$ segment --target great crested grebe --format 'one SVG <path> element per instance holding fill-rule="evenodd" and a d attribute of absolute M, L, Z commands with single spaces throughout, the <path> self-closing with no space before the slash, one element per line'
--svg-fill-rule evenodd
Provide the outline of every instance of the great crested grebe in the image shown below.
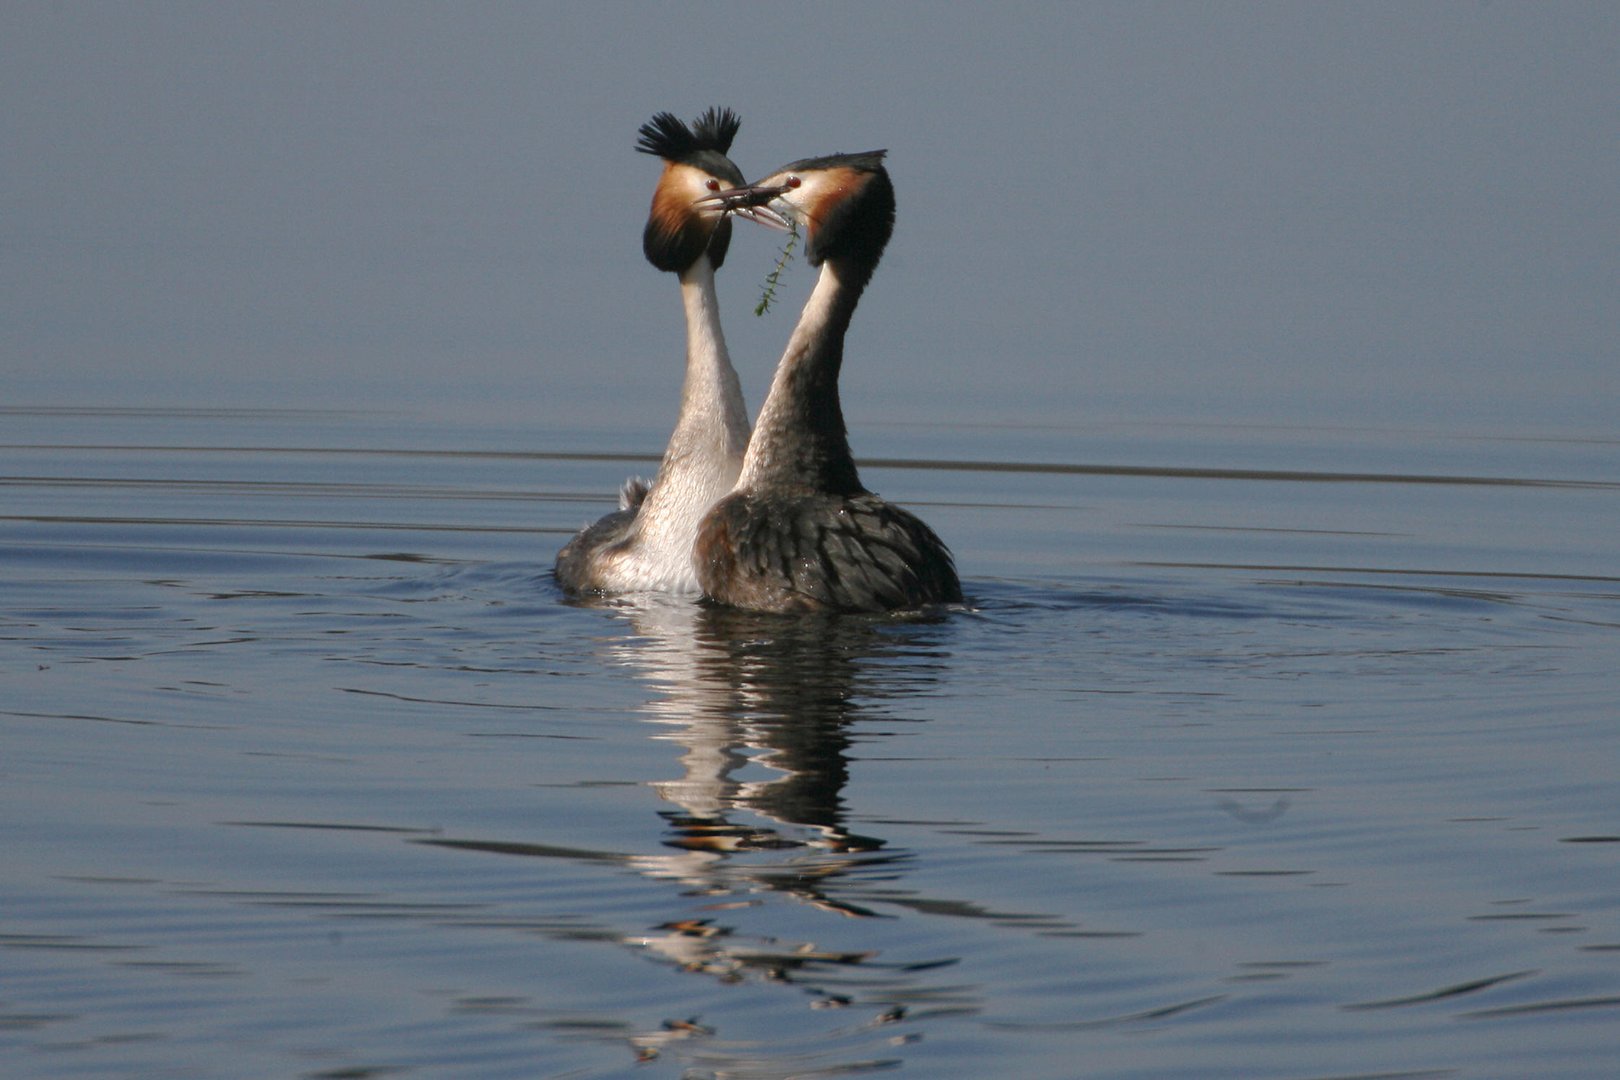
<path fill-rule="evenodd" d="M 697 575 L 706 595 L 721 603 L 761 612 L 883 611 L 962 601 L 962 591 L 949 549 L 924 522 L 863 488 L 850 452 L 838 389 L 845 335 L 854 311 L 892 233 L 895 209 L 893 186 L 883 164 L 884 151 L 803 159 L 748 187 L 718 193 L 704 201 L 739 212 L 754 209 L 753 220 L 776 224 L 756 211 L 768 208 L 791 218 L 805 234 L 807 259 L 822 270 L 780 361 L 747 451 L 736 487 L 702 518 L 694 550 Z"/>
<path fill-rule="evenodd" d="M 571 594 L 639 591 L 697 592 L 699 586 L 690 557 L 698 523 L 710 506 L 735 486 L 749 435 L 749 423 L 738 377 L 730 361 L 720 322 L 713 272 L 723 264 L 732 229 L 724 207 L 698 201 L 711 193 L 743 184 L 742 174 L 726 155 L 741 122 L 732 110 L 711 108 L 689 127 L 671 113 L 661 112 L 640 128 L 637 150 L 664 160 L 643 236 L 644 255 L 656 268 L 678 274 L 686 320 L 687 358 L 679 418 L 651 486 L 636 478 L 624 484 L 619 509 L 582 530 L 561 549 L 554 564 L 557 581 Z"/>

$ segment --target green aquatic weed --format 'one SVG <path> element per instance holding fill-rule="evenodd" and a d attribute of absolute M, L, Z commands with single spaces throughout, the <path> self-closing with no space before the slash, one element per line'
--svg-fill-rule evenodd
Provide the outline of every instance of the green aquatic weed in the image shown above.
<path fill-rule="evenodd" d="M 799 236 L 796 220 L 789 218 L 788 237 L 772 270 L 767 276 L 761 298 L 754 310 L 756 317 L 763 316 L 774 301 L 778 282 L 787 265 L 791 261 Z"/>

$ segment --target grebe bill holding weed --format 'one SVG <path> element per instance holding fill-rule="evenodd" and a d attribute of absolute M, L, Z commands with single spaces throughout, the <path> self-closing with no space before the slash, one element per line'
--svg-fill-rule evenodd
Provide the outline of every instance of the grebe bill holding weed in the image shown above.
<path fill-rule="evenodd" d="M 766 207 L 791 218 L 806 235 L 806 256 L 822 270 L 780 361 L 746 453 L 736 488 L 709 511 L 699 528 L 693 556 L 704 593 L 723 604 L 758 611 L 885 611 L 961 601 L 963 595 L 950 551 L 925 522 L 863 488 L 850 452 L 838 388 L 845 336 L 854 311 L 892 233 L 896 200 L 880 151 L 803 159 L 750 186 L 719 193 L 705 201 L 737 211 Z"/>

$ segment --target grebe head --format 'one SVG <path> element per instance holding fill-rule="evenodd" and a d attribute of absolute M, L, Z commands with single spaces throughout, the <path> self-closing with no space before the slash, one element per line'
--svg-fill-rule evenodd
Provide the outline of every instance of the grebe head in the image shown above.
<path fill-rule="evenodd" d="M 830 259 L 861 266 L 867 273 L 874 269 L 892 233 L 895 213 L 894 189 L 883 163 L 886 150 L 860 153 L 823 156 L 795 161 L 752 185 L 718 192 L 703 201 L 748 216 L 762 224 L 775 224 L 764 214 L 767 210 L 791 219 L 806 235 L 806 256 L 813 266 Z"/>
<path fill-rule="evenodd" d="M 740 125 L 740 119 L 731 109 L 711 108 L 689 126 L 669 112 L 660 112 L 640 128 L 636 150 L 662 158 L 666 166 L 655 190 L 643 238 L 643 248 L 648 261 L 661 270 L 680 273 L 688 269 L 706 252 L 715 268 L 722 266 L 732 233 L 725 208 L 702 202 L 710 195 L 743 184 L 742 173 L 726 155 Z"/>

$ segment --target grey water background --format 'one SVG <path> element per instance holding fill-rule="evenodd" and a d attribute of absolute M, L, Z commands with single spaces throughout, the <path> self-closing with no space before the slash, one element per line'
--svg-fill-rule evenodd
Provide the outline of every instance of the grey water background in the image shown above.
<path fill-rule="evenodd" d="M 877 7 L 873 6 L 5 5 L 0 18 L 0 870 L 0 1041 L 7 1076 L 812 1076 L 884 1071 L 931 1077 L 1603 1077 L 1620 1051 L 1620 800 L 1617 343 L 1619 19 L 1607 5 Z M 671 281 L 640 261 L 638 235 L 656 166 L 630 150 L 636 126 L 660 108 L 687 115 L 728 103 L 745 119 L 733 156 L 751 176 L 800 155 L 887 146 L 901 204 L 898 233 L 851 332 L 845 403 L 868 485 L 918 510 L 956 549 L 971 603 L 938 619 L 759 620 L 672 600 L 569 605 L 547 575 L 554 550 L 662 448 L 680 382 L 679 307 Z M 779 313 L 749 315 L 779 238 L 739 228 L 720 286 L 732 349 L 754 408 L 811 274 L 795 264 Z"/>

